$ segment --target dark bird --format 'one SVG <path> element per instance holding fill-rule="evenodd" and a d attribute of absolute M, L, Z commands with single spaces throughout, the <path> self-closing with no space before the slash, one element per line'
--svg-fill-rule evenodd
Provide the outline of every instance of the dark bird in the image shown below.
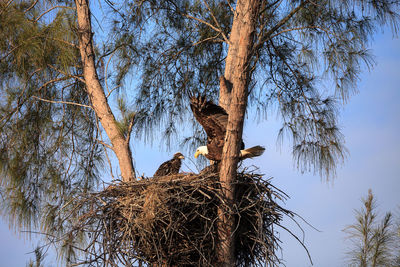
<path fill-rule="evenodd" d="M 172 159 L 162 163 L 153 176 L 155 177 L 158 176 L 163 176 L 175 174 L 179 173 L 179 172 L 181 165 L 181 160 L 185 158 L 184 157 L 180 152 L 176 153 L 175 153 Z"/>
<path fill-rule="evenodd" d="M 195 154 L 196 159 L 200 155 L 204 155 L 208 160 L 219 162 L 222 158 L 222 153 L 228 120 L 228 114 L 222 107 L 217 105 L 210 101 L 207 101 L 204 96 L 190 97 L 190 106 L 196 120 L 202 125 L 207 135 L 207 145 L 198 147 Z M 263 146 L 255 146 L 244 150 L 244 144 L 242 140 L 242 145 L 239 156 L 241 160 L 248 158 L 256 157 L 262 155 L 265 149 Z"/>

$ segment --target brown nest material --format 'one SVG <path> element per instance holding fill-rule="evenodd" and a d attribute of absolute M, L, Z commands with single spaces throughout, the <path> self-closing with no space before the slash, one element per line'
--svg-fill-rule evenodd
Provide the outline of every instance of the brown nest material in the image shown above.
<path fill-rule="evenodd" d="M 217 223 L 217 208 L 222 208 L 236 217 L 236 236 L 235 250 L 238 266 L 274 266 L 279 260 L 276 254 L 279 244 L 274 227 L 279 225 L 284 215 L 293 217 L 293 213 L 281 207 L 276 201 L 285 200 L 287 196 L 257 174 L 247 173 L 240 173 L 237 178 L 236 195 L 237 202 L 234 208 L 229 208 L 221 195 L 217 173 L 206 172 L 202 174 L 181 174 L 111 185 L 102 192 L 94 193 L 75 200 L 76 210 L 86 210 L 79 218 L 69 236 L 81 236 L 86 233 L 88 244 L 84 249 L 86 259 L 81 263 L 103 266 L 116 266 L 121 263 L 128 267 L 135 263 L 144 263 L 156 266 L 210 266 L 216 261 Z"/>

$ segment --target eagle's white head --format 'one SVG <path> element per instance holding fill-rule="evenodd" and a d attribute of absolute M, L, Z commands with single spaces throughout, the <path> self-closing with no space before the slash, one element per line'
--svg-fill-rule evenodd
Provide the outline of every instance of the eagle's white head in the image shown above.
<path fill-rule="evenodd" d="M 208 150 L 207 146 L 201 146 L 199 147 L 198 147 L 194 155 L 196 159 L 199 155 L 203 155 L 204 156 L 208 154 Z"/>

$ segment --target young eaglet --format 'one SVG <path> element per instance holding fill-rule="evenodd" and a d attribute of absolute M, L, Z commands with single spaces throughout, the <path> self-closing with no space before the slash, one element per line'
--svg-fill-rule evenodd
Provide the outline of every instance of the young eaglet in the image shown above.
<path fill-rule="evenodd" d="M 207 145 L 198 147 L 195 154 L 196 159 L 200 154 L 212 161 L 217 162 L 221 161 L 228 119 L 228 113 L 221 107 L 209 101 L 208 102 L 204 96 L 190 97 L 190 106 L 195 118 L 203 127 L 207 135 Z M 244 150 L 244 144 L 242 140 L 242 146 L 240 152 L 240 160 L 259 156 L 263 154 L 265 148 L 261 146 L 255 146 Z"/>
<path fill-rule="evenodd" d="M 175 153 L 172 159 L 165 162 L 161 164 L 157 170 L 154 175 L 154 177 L 159 176 L 163 176 L 175 174 L 179 173 L 179 172 L 181 165 L 181 160 L 185 158 L 184 157 L 180 152 L 176 153 Z"/>

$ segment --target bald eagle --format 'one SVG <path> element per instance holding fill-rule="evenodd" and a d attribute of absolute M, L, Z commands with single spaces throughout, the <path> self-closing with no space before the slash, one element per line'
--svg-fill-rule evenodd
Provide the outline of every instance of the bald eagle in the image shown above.
<path fill-rule="evenodd" d="M 179 172 L 181 165 L 181 160 L 185 158 L 184 157 L 180 152 L 176 153 L 175 153 L 172 159 L 162 163 L 153 176 L 155 177 L 160 176 L 165 176 L 179 173 Z"/>
<path fill-rule="evenodd" d="M 195 154 L 196 159 L 200 154 L 212 161 L 217 162 L 221 161 L 228 119 L 228 115 L 222 107 L 215 104 L 210 101 L 207 101 L 204 96 L 190 97 L 190 106 L 195 118 L 203 127 L 207 135 L 207 145 L 198 147 Z M 240 154 L 240 159 L 242 160 L 248 158 L 256 157 L 262 155 L 265 149 L 263 146 L 255 146 L 244 150 L 244 144 L 242 140 Z"/>

